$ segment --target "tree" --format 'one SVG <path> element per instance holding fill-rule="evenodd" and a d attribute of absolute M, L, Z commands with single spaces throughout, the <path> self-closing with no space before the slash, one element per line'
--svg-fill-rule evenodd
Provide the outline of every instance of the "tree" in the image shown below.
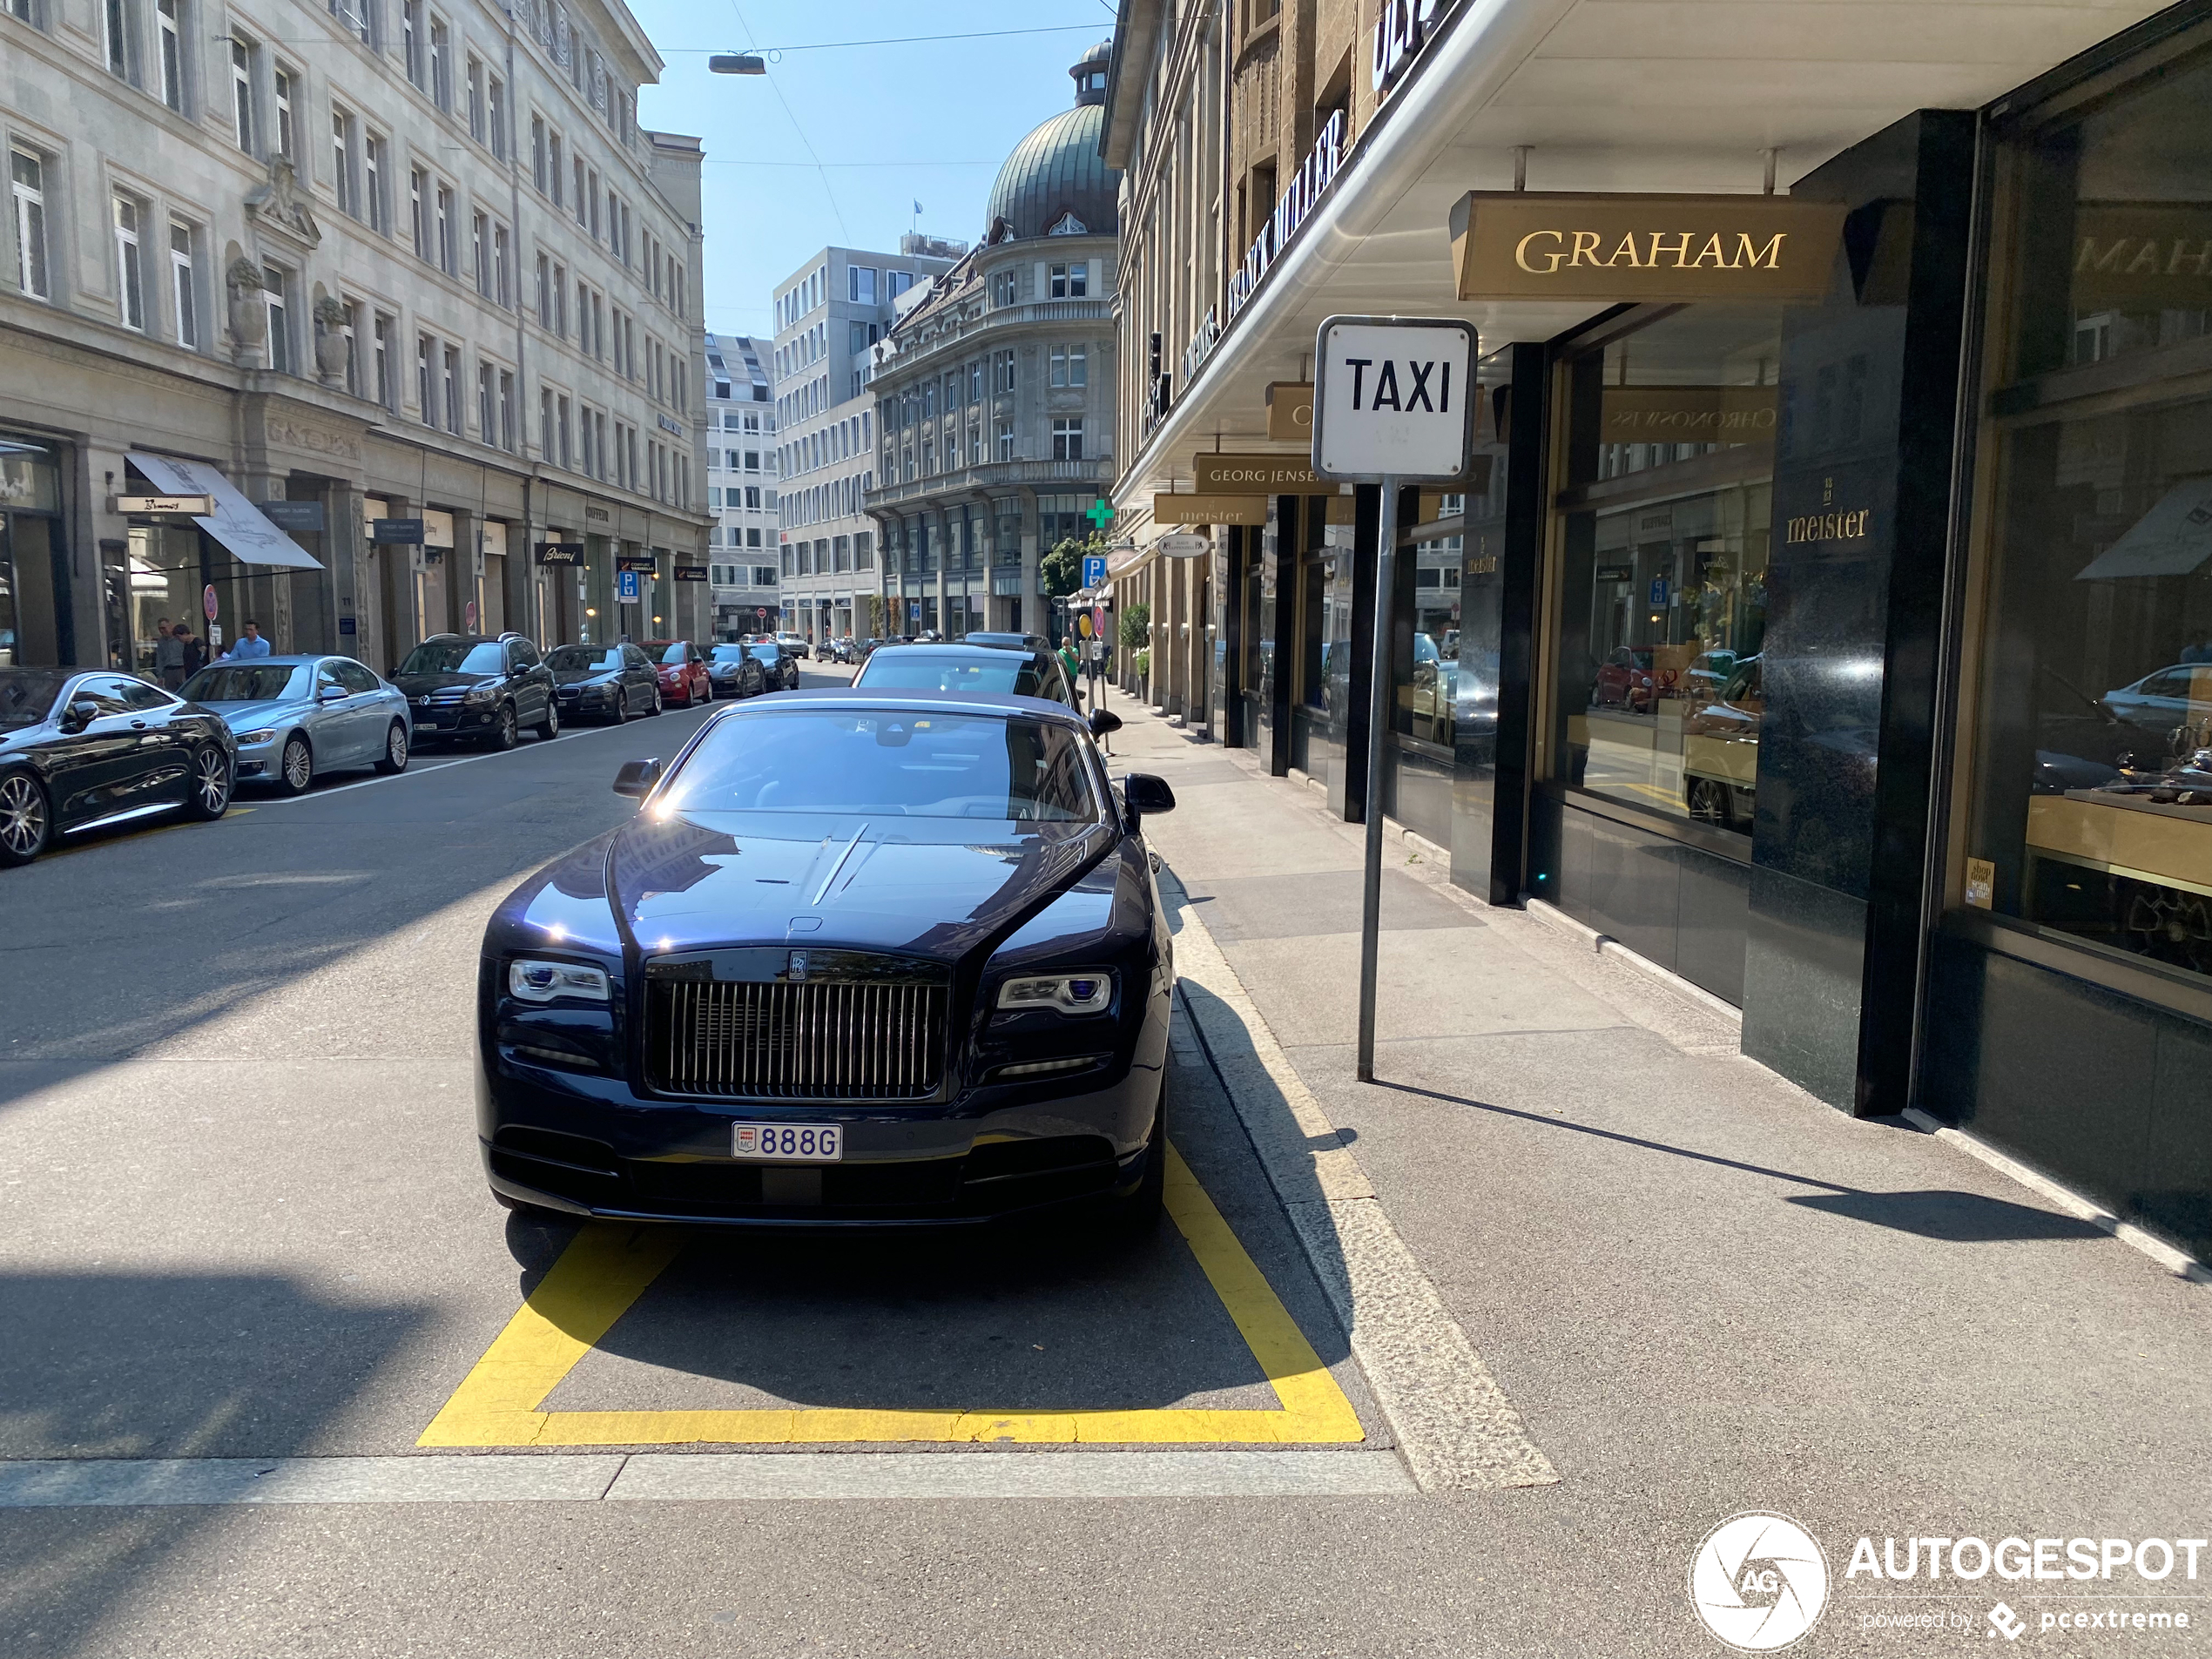
<path fill-rule="evenodd" d="M 1122 613 L 1119 624 L 1121 644 L 1126 650 L 1137 651 L 1148 645 L 1150 620 L 1149 606 L 1142 602 L 1130 604 Z"/>
<path fill-rule="evenodd" d="M 1084 537 L 1065 537 L 1041 556 L 1040 577 L 1043 593 L 1048 599 L 1062 598 L 1081 589 L 1082 561 L 1085 556 L 1106 553 L 1106 544 L 1103 535 L 1093 534 Z"/>

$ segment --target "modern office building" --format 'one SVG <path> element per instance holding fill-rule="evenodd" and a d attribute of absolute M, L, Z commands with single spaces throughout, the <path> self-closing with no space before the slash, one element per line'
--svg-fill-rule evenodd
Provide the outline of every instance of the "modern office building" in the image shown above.
<path fill-rule="evenodd" d="M 894 631 L 962 634 L 973 629 L 1057 631 L 1040 589 L 1042 553 L 1105 522 L 1100 507 L 1114 476 L 1117 173 L 1101 161 L 1099 138 L 1109 46 L 1103 42 L 1072 68 L 1074 105 L 1036 127 L 1011 152 L 993 185 L 981 242 L 901 312 L 875 353 L 869 377 L 881 415 L 867 512 L 880 528 L 887 585 L 899 610 Z"/>
<path fill-rule="evenodd" d="M 777 630 L 780 613 L 776 421 L 771 379 L 756 342 L 744 335 L 724 341 L 709 333 L 705 347 L 707 434 L 705 451 L 708 509 L 717 521 L 709 530 L 708 562 L 712 631 L 716 638 L 732 639 L 741 633 Z"/>
<path fill-rule="evenodd" d="M 775 333 L 771 364 L 779 431 L 780 570 L 783 625 L 816 641 L 848 634 L 880 635 L 887 631 L 874 524 L 861 509 L 871 472 L 875 431 L 874 399 L 864 383 L 871 349 L 887 330 L 902 300 L 953 263 L 964 249 L 934 239 L 908 234 L 897 254 L 826 247 L 778 287 L 773 297 Z"/>
<path fill-rule="evenodd" d="M 1116 604 L 1152 607 L 1151 684 L 1201 729 L 1312 781 L 1349 817 L 1379 746 L 1388 813 L 1445 852 L 1454 880 L 1496 904 L 1538 903 L 1741 1010 L 1741 1050 L 1843 1109 L 1959 1124 L 2202 1255 L 2212 1243 L 2212 450 L 2205 353 L 2212 298 L 2212 6 L 1997 3 L 1901 16 L 1885 7 L 1645 9 L 1576 0 L 1184 9 L 1129 0 L 1116 41 L 1103 149 L 1126 172 L 1121 511 L 1136 544 L 1113 577 Z M 1389 651 L 1372 651 L 1380 493 L 1309 473 L 1316 336 L 1325 317 L 1457 316 L 1477 326 L 1476 454 L 1454 488 L 1401 495 Z M 1188 519 L 1211 536 L 1206 557 L 1163 561 L 1157 536 Z M 1386 674 L 1385 728 L 1366 718 L 1373 673 Z"/>
<path fill-rule="evenodd" d="M 217 5 L 21 0 L 0 8 L 0 117 L 10 166 L 10 230 L 0 282 L 0 661 L 148 666 L 161 617 L 204 619 L 226 639 L 251 615 L 280 649 L 344 649 L 385 670 L 428 632 L 518 627 L 549 641 L 672 626 L 705 592 L 673 571 L 706 563 L 698 338 L 699 144 L 637 128 L 635 95 L 662 63 L 620 0 L 524 0 L 515 11 L 471 0 L 279 0 L 247 12 Z M 125 504 L 152 497 L 206 497 L 197 515 L 130 513 Z"/>

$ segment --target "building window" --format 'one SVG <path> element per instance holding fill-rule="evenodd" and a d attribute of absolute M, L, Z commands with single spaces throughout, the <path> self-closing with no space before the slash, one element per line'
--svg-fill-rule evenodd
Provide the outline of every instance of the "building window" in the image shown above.
<path fill-rule="evenodd" d="M 455 197 L 452 188 L 441 185 L 435 192 L 435 233 L 438 266 L 448 275 L 457 275 L 457 252 L 455 243 Z"/>
<path fill-rule="evenodd" d="M 351 118 L 343 110 L 333 109 L 331 132 L 331 158 L 333 182 L 337 202 L 341 211 L 358 219 L 361 215 L 353 185 L 349 135 Z"/>
<path fill-rule="evenodd" d="M 1013 421 L 1001 419 L 996 424 L 995 442 L 996 459 L 1001 462 L 1015 460 L 1015 436 Z"/>
<path fill-rule="evenodd" d="M 502 448 L 512 452 L 516 448 L 516 411 L 515 377 L 511 371 L 502 369 L 498 375 L 499 444 Z"/>
<path fill-rule="evenodd" d="M 426 32 L 423 25 L 421 0 L 401 0 L 402 44 L 405 69 L 408 79 L 420 89 L 426 86 L 424 52 Z"/>
<path fill-rule="evenodd" d="M 990 280 L 991 304 L 995 307 L 1010 306 L 1015 302 L 1017 289 L 1017 272 L 1011 268 L 993 273 Z"/>
<path fill-rule="evenodd" d="M 417 389 L 421 423 L 433 428 L 436 425 L 436 404 L 434 388 L 433 343 L 428 335 L 418 335 L 417 350 Z"/>
<path fill-rule="evenodd" d="M 285 272 L 274 266 L 265 266 L 263 275 L 263 298 L 267 327 L 269 367 L 277 373 L 288 374 L 293 372 L 292 342 L 289 334 Z"/>
<path fill-rule="evenodd" d="M 330 13 L 341 21 L 341 24 L 364 45 L 373 44 L 368 9 L 369 0 L 329 0 Z"/>
<path fill-rule="evenodd" d="M 103 0 L 102 13 L 105 63 L 110 72 L 119 78 L 129 79 L 129 52 L 130 27 L 127 0 Z"/>
<path fill-rule="evenodd" d="M 411 167 L 408 174 L 411 233 L 418 256 L 427 262 L 432 256 L 427 208 L 428 188 L 426 176 L 421 169 Z"/>
<path fill-rule="evenodd" d="M 504 226 L 494 226 L 492 255 L 494 283 L 493 297 L 496 304 L 506 309 L 512 305 L 509 233 Z"/>
<path fill-rule="evenodd" d="M 561 395 L 556 399 L 559 463 L 564 469 L 573 469 L 574 462 L 571 428 L 571 404 L 568 395 Z"/>
<path fill-rule="evenodd" d="M 348 393 L 357 396 L 361 394 L 358 354 L 358 323 L 360 310 L 358 302 L 347 300 L 342 303 L 341 334 L 345 343 L 344 384 Z"/>
<path fill-rule="evenodd" d="M 489 444 L 493 442 L 496 430 L 495 395 L 496 382 L 494 368 L 488 362 L 480 362 L 477 375 L 478 413 L 479 432 L 482 441 Z"/>
<path fill-rule="evenodd" d="M 531 175 L 534 186 L 543 194 L 548 189 L 548 166 L 547 132 L 543 118 L 533 113 L 530 124 Z"/>
<path fill-rule="evenodd" d="M 549 165 L 548 169 L 549 193 L 555 206 L 562 206 L 564 185 L 564 172 L 563 160 L 563 140 L 556 132 L 550 135 L 548 142 Z"/>
<path fill-rule="evenodd" d="M 443 20 L 433 17 L 429 31 L 429 64 L 431 96 L 441 110 L 450 110 L 452 103 L 449 57 L 450 51 L 448 26 Z"/>
<path fill-rule="evenodd" d="M 490 260 L 489 217 L 482 212 L 475 212 L 471 218 L 471 247 L 474 273 L 480 296 L 489 298 L 494 291 Z"/>
<path fill-rule="evenodd" d="M 143 263 L 139 239 L 141 209 L 137 202 L 118 193 L 112 199 L 113 226 L 116 249 L 119 317 L 124 327 L 143 333 L 145 327 Z"/>
<path fill-rule="evenodd" d="M 372 133 L 364 138 L 362 146 L 362 194 L 367 220 L 373 230 L 384 233 L 388 229 L 384 190 L 388 152 L 387 139 Z"/>
<path fill-rule="evenodd" d="M 495 157 L 503 160 L 507 153 L 505 137 L 507 127 L 505 85 L 498 76 L 491 76 L 488 81 L 487 98 L 489 146 Z"/>
<path fill-rule="evenodd" d="M 288 159 L 297 160 L 293 120 L 293 98 L 297 77 L 294 72 L 279 66 L 273 72 L 276 126 L 274 135 L 276 154 Z"/>
<path fill-rule="evenodd" d="M 396 395 L 392 371 L 392 350 L 396 331 L 396 319 L 388 314 L 379 314 L 375 316 L 373 327 L 374 395 L 377 403 L 388 409 L 396 409 Z"/>
<path fill-rule="evenodd" d="M 466 111 L 470 137 L 480 144 L 486 142 L 486 120 L 482 65 L 473 55 L 467 58 L 465 66 Z"/>
<path fill-rule="evenodd" d="M 182 220 L 172 220 L 170 229 L 172 294 L 177 344 L 195 350 L 199 344 L 197 320 L 197 293 L 194 278 L 192 226 Z"/>
<path fill-rule="evenodd" d="M 1055 388 L 1081 388 L 1087 385 L 1087 347 L 1083 343 L 1052 347 L 1049 354 L 1049 384 Z"/>
<path fill-rule="evenodd" d="M 876 304 L 877 268 L 848 265 L 848 298 L 851 302 L 869 305 Z"/>
<path fill-rule="evenodd" d="M 234 35 L 230 43 L 232 93 L 234 140 L 240 150 L 250 155 L 253 153 L 253 111 L 252 71 L 253 44 L 246 39 Z"/>
<path fill-rule="evenodd" d="M 553 314 L 550 326 L 556 335 L 563 339 L 568 335 L 567 276 L 565 267 L 556 263 L 553 267 Z"/>
<path fill-rule="evenodd" d="M 185 110 L 179 8 L 182 0 L 157 0 L 156 7 L 161 94 L 166 106 L 179 112 Z"/>
<path fill-rule="evenodd" d="M 457 347 L 446 346 L 443 352 L 442 378 L 446 426 L 448 430 L 457 434 L 462 430 L 461 352 Z"/>
<path fill-rule="evenodd" d="M 1012 350 L 1005 350 L 993 353 L 993 391 L 1000 395 L 1015 391 L 1016 356 Z"/>
<path fill-rule="evenodd" d="M 1049 268 L 1050 294 L 1053 299 L 1084 298 L 1087 294 L 1088 269 L 1086 261 L 1065 264 L 1054 264 Z"/>

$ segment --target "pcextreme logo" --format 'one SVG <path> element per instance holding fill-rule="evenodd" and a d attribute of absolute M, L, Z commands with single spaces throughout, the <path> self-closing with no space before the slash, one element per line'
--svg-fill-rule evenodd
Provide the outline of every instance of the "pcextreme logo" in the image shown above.
<path fill-rule="evenodd" d="M 1689 1596 L 1699 1618 L 1718 1640 L 1741 1651 L 1763 1653 L 1781 1650 L 1799 1641 L 1817 1625 L 1829 1601 L 1829 1576 L 1826 1561 L 1817 1541 L 1796 1521 L 1779 1514 L 1754 1511 L 1727 1519 L 1707 1535 L 1694 1555 L 1689 1576 Z"/>

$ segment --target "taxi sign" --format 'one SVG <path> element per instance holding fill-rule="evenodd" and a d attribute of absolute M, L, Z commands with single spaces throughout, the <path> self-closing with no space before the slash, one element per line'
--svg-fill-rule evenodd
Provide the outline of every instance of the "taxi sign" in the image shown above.
<path fill-rule="evenodd" d="M 1317 338 L 1312 450 L 1313 472 L 1338 482 L 1412 483 L 1456 480 L 1465 473 L 1474 428 L 1476 334 L 1473 325 L 1462 320 L 1334 316 L 1321 323 Z"/>

